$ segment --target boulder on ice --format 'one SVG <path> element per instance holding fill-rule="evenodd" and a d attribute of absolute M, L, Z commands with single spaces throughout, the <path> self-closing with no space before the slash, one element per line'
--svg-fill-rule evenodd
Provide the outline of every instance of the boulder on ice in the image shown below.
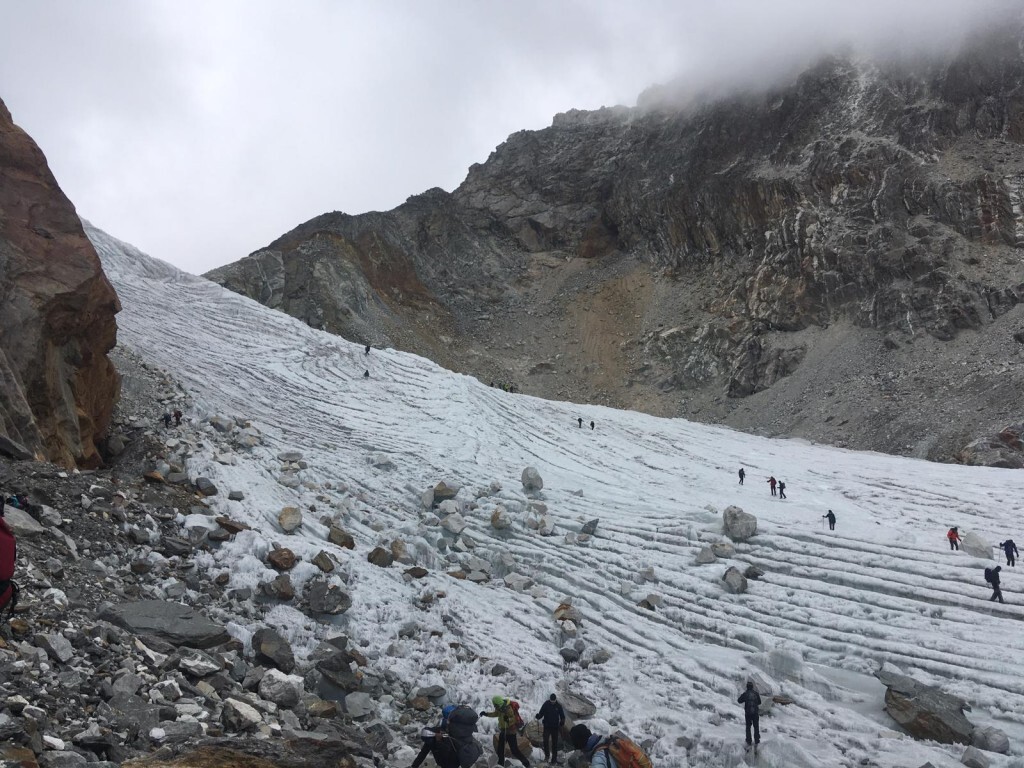
<path fill-rule="evenodd" d="M 994 559 L 991 545 L 984 540 L 977 534 L 973 532 L 968 532 L 962 537 L 960 546 L 962 550 L 973 557 L 984 559 Z"/>
<path fill-rule="evenodd" d="M 970 744 L 974 728 L 964 714 L 964 710 L 970 707 L 960 698 L 943 692 L 938 688 L 921 683 L 888 667 L 884 667 L 876 673 L 876 677 L 886 686 L 885 709 L 908 733 L 916 738 L 936 741 L 947 744 L 955 743 Z"/>
<path fill-rule="evenodd" d="M 755 535 L 757 531 L 757 521 L 756 517 L 745 512 L 737 506 L 730 505 L 723 512 L 724 534 L 734 541 L 744 541 Z"/>

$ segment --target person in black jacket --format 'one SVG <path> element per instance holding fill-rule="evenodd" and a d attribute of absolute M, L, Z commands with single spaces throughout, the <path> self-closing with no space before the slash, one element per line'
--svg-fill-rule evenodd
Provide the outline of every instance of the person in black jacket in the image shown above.
<path fill-rule="evenodd" d="M 999 545 L 1003 550 L 1006 557 L 1008 566 L 1015 566 L 1015 561 L 1019 553 L 1013 539 L 1008 539 Z"/>
<path fill-rule="evenodd" d="M 439 726 L 434 728 L 426 728 L 421 731 L 421 737 L 424 742 L 420 752 L 412 764 L 411 768 L 419 768 L 428 754 L 432 755 L 439 768 L 460 768 L 458 754 L 447 733 Z"/>
<path fill-rule="evenodd" d="M 558 754 L 560 733 L 565 721 L 564 711 L 561 705 L 557 700 L 556 694 L 552 693 L 547 701 L 545 701 L 535 719 L 542 720 L 543 730 L 543 747 L 546 761 L 550 761 L 552 764 L 559 765 Z"/>
<path fill-rule="evenodd" d="M 744 705 L 746 745 L 754 744 L 755 753 L 760 740 L 759 727 L 759 708 L 761 704 L 761 699 L 752 682 L 748 681 L 746 685 L 746 690 L 738 697 L 738 702 Z M 750 736 L 753 728 L 753 742 Z"/>
<path fill-rule="evenodd" d="M 1001 604 L 1005 602 L 1002 595 L 1000 587 L 1000 576 L 1001 566 L 996 566 L 989 572 L 989 576 L 988 580 L 993 591 L 990 601 L 998 600 Z"/>
<path fill-rule="evenodd" d="M 823 516 L 828 522 L 830 531 L 835 529 L 836 517 L 832 510 L 828 510 L 827 514 Z"/>

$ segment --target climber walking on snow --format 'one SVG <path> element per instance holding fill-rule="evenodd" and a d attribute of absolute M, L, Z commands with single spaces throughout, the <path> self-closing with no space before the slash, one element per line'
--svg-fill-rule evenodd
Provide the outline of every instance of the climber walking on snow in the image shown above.
<path fill-rule="evenodd" d="M 827 514 L 822 516 L 828 520 L 829 527 L 830 531 L 835 529 L 836 517 L 832 510 L 828 510 Z"/>
<path fill-rule="evenodd" d="M 770 486 L 771 494 L 773 497 L 776 496 L 776 492 L 777 480 L 773 477 L 775 476 L 771 476 L 767 481 Z"/>
<path fill-rule="evenodd" d="M 745 691 L 738 697 L 738 703 L 744 704 L 745 730 L 745 737 L 748 750 L 753 745 L 755 753 L 760 740 L 759 727 L 759 708 L 761 704 L 761 697 L 754 687 L 754 682 L 747 681 Z M 752 739 L 752 729 L 753 731 L 753 742 Z"/>
<path fill-rule="evenodd" d="M 564 711 L 561 705 L 557 700 L 556 694 L 552 693 L 547 701 L 545 701 L 535 718 L 541 720 L 543 727 L 543 745 L 545 760 L 559 766 L 558 754 L 560 733 L 565 721 Z"/>
<path fill-rule="evenodd" d="M 999 545 L 1003 550 L 1006 557 L 1008 567 L 1009 566 L 1015 566 L 1015 561 L 1019 553 L 1013 540 L 1008 538 L 1008 539 Z"/>
<path fill-rule="evenodd" d="M 958 532 L 958 528 L 954 526 L 950 528 L 947 533 L 947 537 L 949 541 L 951 550 L 959 550 L 959 544 L 961 540 Z"/>
<path fill-rule="evenodd" d="M 514 757 L 520 760 L 525 768 L 530 768 L 530 764 L 527 758 L 520 752 L 517 741 L 518 731 L 524 724 L 519 714 L 519 703 L 499 695 L 495 695 L 491 700 L 494 707 L 492 712 L 482 711 L 478 714 L 482 717 L 496 717 L 498 721 L 497 760 L 499 765 L 503 764 L 506 744 Z"/>
<path fill-rule="evenodd" d="M 993 594 L 990 598 L 990 601 L 998 600 L 1001 604 L 1005 602 L 1002 595 L 1000 587 L 1000 576 L 1001 566 L 996 566 L 993 568 L 986 568 L 984 573 L 986 581 L 989 583 L 993 590 Z"/>
<path fill-rule="evenodd" d="M 739 480 L 739 484 L 742 485 L 744 484 L 745 474 L 745 469 L 741 467 L 738 472 Z"/>

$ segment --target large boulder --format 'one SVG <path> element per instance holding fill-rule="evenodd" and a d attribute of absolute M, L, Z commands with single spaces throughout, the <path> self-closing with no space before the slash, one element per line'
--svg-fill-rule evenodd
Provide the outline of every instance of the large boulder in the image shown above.
<path fill-rule="evenodd" d="M 529 466 L 523 470 L 521 479 L 524 490 L 528 492 L 536 492 L 542 490 L 544 485 L 543 481 L 538 471 L 535 467 Z"/>
<path fill-rule="evenodd" d="M 724 511 L 723 516 L 724 534 L 734 541 L 744 541 L 755 535 L 757 531 L 757 519 L 752 515 L 744 512 L 740 507 L 730 505 Z"/>
<path fill-rule="evenodd" d="M 30 454 L 67 466 L 96 467 L 102 462 L 96 446 L 106 431 L 120 390 L 120 378 L 107 354 L 116 344 L 115 314 L 121 309 L 116 293 L 104 274 L 96 250 L 87 237 L 75 209 L 56 182 L 38 145 L 14 123 L 5 105 L 0 101 L 0 370 L 0 434 L 10 456 Z"/>
<path fill-rule="evenodd" d="M 746 577 L 738 569 L 730 566 L 721 577 L 727 590 L 734 594 L 740 594 L 746 592 L 748 587 L 748 583 Z"/>
<path fill-rule="evenodd" d="M 981 750 L 1004 754 L 1008 754 L 1009 750 L 1009 742 L 1007 734 L 1000 729 L 990 726 L 979 726 L 974 729 L 971 740 L 971 744 Z"/>
<path fill-rule="evenodd" d="M 291 673 L 295 667 L 294 653 L 289 643 L 275 630 L 271 628 L 261 628 L 253 634 L 251 642 L 253 652 L 257 662 L 275 667 L 285 673 Z"/>
<path fill-rule="evenodd" d="M 961 549 L 973 557 L 984 559 L 994 559 L 992 545 L 987 542 L 974 532 L 968 532 L 961 537 Z"/>
<path fill-rule="evenodd" d="M 967 704 L 962 700 L 935 687 L 926 685 L 890 669 L 884 667 L 875 675 L 887 688 L 885 696 L 885 709 L 908 733 L 918 739 L 931 740 L 947 744 L 955 743 L 970 744 L 974 728 L 964 714 Z"/>
<path fill-rule="evenodd" d="M 230 638 L 225 628 L 189 607 L 176 602 L 160 600 L 144 600 L 109 606 L 99 613 L 99 618 L 124 628 L 135 634 L 152 634 L 175 645 L 197 648 L 210 648 L 225 642 Z"/>

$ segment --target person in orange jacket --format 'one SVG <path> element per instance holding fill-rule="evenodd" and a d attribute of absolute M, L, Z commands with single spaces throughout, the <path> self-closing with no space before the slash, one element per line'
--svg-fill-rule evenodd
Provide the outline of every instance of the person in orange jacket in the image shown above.
<path fill-rule="evenodd" d="M 961 540 L 958 532 L 958 528 L 954 526 L 950 528 L 947 533 L 947 537 L 949 541 L 951 550 L 959 550 L 959 544 Z"/>

